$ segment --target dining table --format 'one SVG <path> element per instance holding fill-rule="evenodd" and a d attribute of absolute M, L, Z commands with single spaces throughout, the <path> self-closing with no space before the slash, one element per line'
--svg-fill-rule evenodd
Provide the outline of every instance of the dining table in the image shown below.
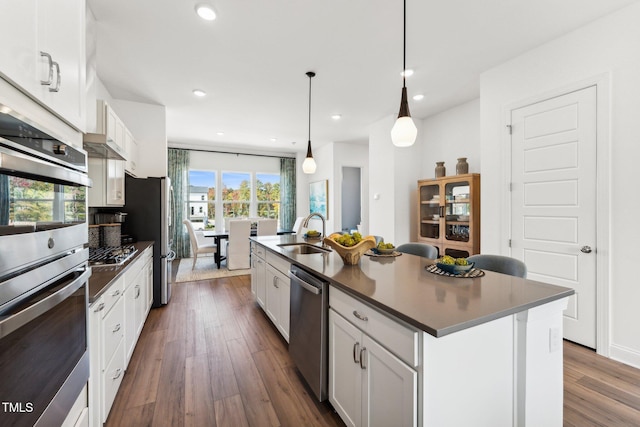
<path fill-rule="evenodd" d="M 220 269 L 222 261 L 226 259 L 226 256 L 221 256 L 221 244 L 223 240 L 227 240 L 229 237 L 229 230 L 217 230 L 203 230 L 203 236 L 207 238 L 213 238 L 214 242 L 217 246 L 218 250 L 214 254 L 214 259 L 218 269 Z M 295 232 L 292 230 L 277 229 L 277 235 L 293 234 Z M 252 228 L 251 231 L 250 236 L 254 237 L 257 236 L 257 229 Z"/>

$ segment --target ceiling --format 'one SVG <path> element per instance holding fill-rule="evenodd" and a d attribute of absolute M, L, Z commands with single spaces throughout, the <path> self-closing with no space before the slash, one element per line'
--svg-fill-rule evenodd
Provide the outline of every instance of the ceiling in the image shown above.
<path fill-rule="evenodd" d="M 284 152 L 307 150 L 309 78 L 304 74 L 310 70 L 318 73 L 312 82 L 311 137 L 314 147 L 333 141 L 366 143 L 369 125 L 398 111 L 402 84 L 402 2 L 385 0 L 201 0 L 87 0 L 96 22 L 98 76 L 114 98 L 166 106 L 168 143 Z M 416 71 L 407 81 L 411 113 L 416 118 L 423 118 L 478 97 L 480 73 L 638 0 L 407 0 L 407 67 Z M 204 21 L 195 14 L 195 4 L 205 2 L 211 4 L 219 16 L 213 21 Z M 195 88 L 208 92 L 200 99 L 191 93 Z M 411 100 L 412 95 L 425 94 L 422 101 Z M 332 114 L 342 114 L 341 120 L 332 120 Z"/>

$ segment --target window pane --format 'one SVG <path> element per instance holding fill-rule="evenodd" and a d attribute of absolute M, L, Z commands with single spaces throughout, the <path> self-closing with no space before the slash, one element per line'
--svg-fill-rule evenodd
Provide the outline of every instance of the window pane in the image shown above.
<path fill-rule="evenodd" d="M 215 198 L 216 172 L 212 171 L 207 171 L 189 170 L 189 205 L 190 219 L 194 224 L 194 229 L 211 229 L 215 228 Z"/>
<path fill-rule="evenodd" d="M 222 172 L 222 197 L 223 201 L 224 217 L 230 217 L 249 216 L 250 208 L 251 188 L 250 179 L 250 174 L 242 172 Z"/>
<path fill-rule="evenodd" d="M 258 200 L 257 211 L 257 216 L 265 218 L 279 219 L 280 201 L 280 174 L 274 174 L 258 173 L 256 176 L 256 199 Z"/>

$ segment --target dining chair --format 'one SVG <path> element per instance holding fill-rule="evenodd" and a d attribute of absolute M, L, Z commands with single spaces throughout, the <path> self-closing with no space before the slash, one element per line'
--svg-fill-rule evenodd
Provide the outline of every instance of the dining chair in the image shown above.
<path fill-rule="evenodd" d="M 396 251 L 416 255 L 422 257 L 433 259 L 438 258 L 438 248 L 434 246 L 428 244 L 422 243 L 408 243 L 402 244 L 396 247 Z"/>
<path fill-rule="evenodd" d="M 257 219 L 257 236 L 277 235 L 277 219 Z"/>
<path fill-rule="evenodd" d="M 467 258 L 468 262 L 474 262 L 475 263 L 474 267 L 481 269 L 488 270 L 522 278 L 526 278 L 527 274 L 527 268 L 525 263 L 517 259 L 505 256 L 485 254 L 477 254 L 479 255 L 474 255 Z"/>
<path fill-rule="evenodd" d="M 294 234 L 301 234 L 303 221 L 304 221 L 305 217 L 297 217 L 293 226 L 292 230 Z"/>
<path fill-rule="evenodd" d="M 227 266 L 228 270 L 246 269 L 250 268 L 250 243 L 249 239 L 251 230 L 251 222 L 246 220 L 233 220 L 229 222 L 229 238 L 227 244 Z"/>
<path fill-rule="evenodd" d="M 194 260 L 193 258 L 192 270 L 194 269 L 197 261 L 198 255 L 205 254 L 215 254 L 217 251 L 217 245 L 214 243 L 206 243 L 198 237 L 202 237 L 204 240 L 203 232 L 195 230 L 191 221 L 186 219 L 182 222 L 186 227 L 189 234 L 190 241 Z M 199 233 L 202 236 L 198 236 Z"/>

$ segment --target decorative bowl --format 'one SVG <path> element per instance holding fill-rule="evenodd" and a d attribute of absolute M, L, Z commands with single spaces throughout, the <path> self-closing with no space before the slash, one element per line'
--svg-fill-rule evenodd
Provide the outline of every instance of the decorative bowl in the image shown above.
<path fill-rule="evenodd" d="M 378 252 L 380 254 L 386 254 L 384 255 L 392 254 L 396 249 L 395 247 L 390 249 L 385 249 L 378 247 L 377 246 L 374 250 Z"/>
<path fill-rule="evenodd" d="M 452 274 L 459 274 L 464 273 L 472 269 L 474 265 L 474 263 L 472 262 L 466 265 L 446 264 L 444 264 L 440 262 L 436 263 L 437 267 L 442 270 Z"/>
<path fill-rule="evenodd" d="M 305 233 L 303 236 L 304 239 L 309 240 L 319 240 L 322 238 L 322 234 L 321 233 L 309 235 L 308 233 Z"/>
<path fill-rule="evenodd" d="M 333 240 L 335 237 L 340 236 L 340 233 L 334 233 L 324 238 L 324 242 L 338 253 L 342 259 L 345 265 L 357 265 L 362 255 L 370 249 L 376 247 L 375 237 L 370 235 L 362 238 L 360 242 L 353 246 L 349 247 L 344 246 Z"/>

